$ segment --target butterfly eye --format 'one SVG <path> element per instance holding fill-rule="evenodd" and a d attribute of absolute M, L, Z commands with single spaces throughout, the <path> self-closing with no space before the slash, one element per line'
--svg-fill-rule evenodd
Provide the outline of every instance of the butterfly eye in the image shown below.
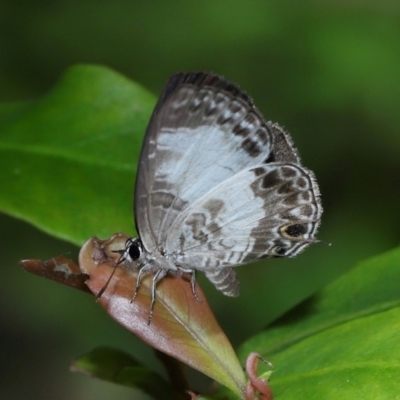
<path fill-rule="evenodd" d="M 298 238 L 303 236 L 307 231 L 307 229 L 305 225 L 299 224 L 290 224 L 292 225 L 287 225 L 283 226 L 280 230 L 282 234 L 286 237 L 291 238 Z"/>
<path fill-rule="evenodd" d="M 137 240 L 133 241 L 131 241 L 127 244 L 129 247 L 127 250 L 130 258 L 131 258 L 132 261 L 137 260 L 140 256 L 142 252 L 141 243 Z"/>

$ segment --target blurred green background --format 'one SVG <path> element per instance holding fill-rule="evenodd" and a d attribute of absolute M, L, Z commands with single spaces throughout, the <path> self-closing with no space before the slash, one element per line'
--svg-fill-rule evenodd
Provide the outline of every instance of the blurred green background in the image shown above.
<path fill-rule="evenodd" d="M 238 269 L 243 294 L 238 300 L 224 298 L 205 281 L 201 281 L 219 320 L 235 346 L 292 306 L 353 266 L 356 262 L 399 245 L 400 155 L 400 49 L 400 3 L 391 1 L 294 1 L 238 0 L 234 1 L 202 0 L 165 2 L 116 0 L 112 2 L 89 0 L 48 1 L 2 0 L 0 4 L 0 102 L 23 101 L 39 97 L 52 88 L 66 68 L 77 63 L 94 63 L 110 66 L 158 94 L 168 76 L 177 71 L 202 70 L 214 71 L 236 82 L 251 95 L 266 119 L 278 122 L 290 131 L 305 165 L 315 172 L 321 188 L 324 213 L 319 238 L 333 245 L 316 244 L 295 260 L 271 260 L 262 269 L 258 264 Z M 107 399 L 113 396 L 120 399 L 148 399 L 140 394 L 67 371 L 71 359 L 98 345 L 108 345 L 127 350 L 146 364 L 162 371 L 151 350 L 111 320 L 91 297 L 25 273 L 17 264 L 19 258 L 47 258 L 63 253 L 76 258 L 79 249 L 48 236 L 22 221 L 1 214 L 0 219 L 2 283 L 0 293 L 1 332 L 1 359 L 0 395 L 2 399 Z M 260 285 L 259 275 L 271 275 L 271 285 Z M 201 388 L 204 382 L 195 375 L 195 388 Z M 268 301 L 258 302 L 260 292 Z"/>

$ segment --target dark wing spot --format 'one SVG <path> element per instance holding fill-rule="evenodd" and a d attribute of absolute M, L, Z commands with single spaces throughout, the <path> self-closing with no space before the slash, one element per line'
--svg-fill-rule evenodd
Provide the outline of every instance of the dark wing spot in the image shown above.
<path fill-rule="evenodd" d="M 237 123 L 233 128 L 232 131 L 234 135 L 239 136 L 245 137 L 249 136 L 251 130 L 241 123 Z"/>
<path fill-rule="evenodd" d="M 295 193 L 286 197 L 282 200 L 282 203 L 289 206 L 294 207 L 299 204 L 299 194 L 297 193 Z"/>
<path fill-rule="evenodd" d="M 264 175 L 265 169 L 262 167 L 258 167 L 253 170 L 255 175 L 258 176 L 262 175 L 263 173 Z"/>
<path fill-rule="evenodd" d="M 265 175 L 262 181 L 262 185 L 261 186 L 266 189 L 269 188 L 271 188 L 281 183 L 281 180 L 277 171 L 275 170 L 273 170 L 273 171 Z"/>
<path fill-rule="evenodd" d="M 220 92 L 218 92 L 214 94 L 214 100 L 216 104 L 219 104 L 227 99 L 226 95 Z"/>
<path fill-rule="evenodd" d="M 212 199 L 205 203 L 204 207 L 210 212 L 212 218 L 215 219 L 223 208 L 225 204 L 222 200 L 216 199 Z"/>
<path fill-rule="evenodd" d="M 286 248 L 281 246 L 276 246 L 273 248 L 273 252 L 274 252 L 276 256 L 284 256 L 286 252 Z"/>
<path fill-rule="evenodd" d="M 218 108 L 215 102 L 213 101 L 211 101 L 207 106 L 205 110 L 204 111 L 204 116 L 209 117 L 214 116 L 218 110 Z"/>
<path fill-rule="evenodd" d="M 274 152 L 272 150 L 271 152 L 268 156 L 264 162 L 265 163 L 271 163 L 276 161 Z"/>
<path fill-rule="evenodd" d="M 269 142 L 269 137 L 268 137 L 266 129 L 263 126 L 262 128 L 258 128 L 256 132 L 256 136 L 257 136 L 261 143 L 265 145 L 266 144 Z"/>
<path fill-rule="evenodd" d="M 250 112 L 245 116 L 244 120 L 246 123 L 246 125 L 254 126 L 258 121 L 258 119 L 254 114 Z"/>
<path fill-rule="evenodd" d="M 289 167 L 286 167 L 282 168 L 282 173 L 285 178 L 292 178 L 296 176 L 297 175 L 297 171 L 293 168 Z"/>
<path fill-rule="evenodd" d="M 305 178 L 301 177 L 297 179 L 296 183 L 299 188 L 304 188 L 308 187 L 308 182 Z"/>
<path fill-rule="evenodd" d="M 216 122 L 218 123 L 216 124 L 223 125 L 227 123 L 230 123 L 233 118 L 233 115 L 229 113 L 225 112 L 226 113 L 222 113 L 218 118 Z"/>
<path fill-rule="evenodd" d="M 151 204 L 155 207 L 161 206 L 165 209 L 170 208 L 175 198 L 176 197 L 172 194 L 167 192 L 164 192 L 160 190 L 161 191 L 154 192 L 152 195 L 151 200 Z"/>
<path fill-rule="evenodd" d="M 291 221 L 289 220 L 293 220 L 293 216 L 288 213 L 282 213 L 278 216 L 282 219 Z"/>
<path fill-rule="evenodd" d="M 314 207 L 310 204 L 304 204 L 298 208 L 299 212 L 302 216 L 306 218 L 310 218 L 314 215 L 315 211 Z"/>
<path fill-rule="evenodd" d="M 306 233 L 306 228 L 304 225 L 298 224 L 294 224 L 289 226 L 285 229 L 286 234 L 290 236 L 291 237 L 298 237 Z"/>
<path fill-rule="evenodd" d="M 208 233 L 207 235 L 211 233 L 212 234 L 216 233 L 216 232 L 220 231 L 221 227 L 216 223 L 215 222 L 211 222 L 207 227 Z"/>
<path fill-rule="evenodd" d="M 189 104 L 188 111 L 191 113 L 196 113 L 200 108 L 203 104 L 202 100 L 198 98 L 195 98 L 190 105 Z"/>
<path fill-rule="evenodd" d="M 190 226 L 191 226 L 194 238 L 201 230 L 205 225 L 206 219 L 203 213 L 194 213 L 187 219 L 185 223 Z"/>
<path fill-rule="evenodd" d="M 293 182 L 288 182 L 282 185 L 278 188 L 278 193 L 283 195 L 285 194 L 289 194 L 293 193 L 294 189 L 292 183 Z"/>
<path fill-rule="evenodd" d="M 237 101 L 232 101 L 228 107 L 232 114 L 235 114 L 239 112 L 243 107 L 243 105 Z"/>
<path fill-rule="evenodd" d="M 305 192 L 301 192 L 301 199 L 305 202 L 311 202 L 311 195 L 309 191 L 303 191 Z"/>
<path fill-rule="evenodd" d="M 249 155 L 253 157 L 257 157 L 261 152 L 261 149 L 259 148 L 258 143 L 254 141 L 249 138 L 247 138 L 242 142 L 241 146 Z"/>

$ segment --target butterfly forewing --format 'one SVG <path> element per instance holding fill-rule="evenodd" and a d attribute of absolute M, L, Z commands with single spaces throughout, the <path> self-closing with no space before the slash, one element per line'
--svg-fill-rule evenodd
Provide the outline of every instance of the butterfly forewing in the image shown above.
<path fill-rule="evenodd" d="M 272 133 L 271 126 L 265 123 L 246 95 L 239 96 L 237 87 L 218 78 L 208 79 L 211 75 L 197 74 L 182 75 L 171 79 L 159 101 L 147 130 L 139 167 L 138 183 L 136 187 L 136 206 L 135 211 L 137 222 L 144 244 L 150 247 L 159 246 L 165 243 L 168 230 L 180 212 L 224 181 L 243 169 L 260 164 L 267 160 L 272 151 Z"/>

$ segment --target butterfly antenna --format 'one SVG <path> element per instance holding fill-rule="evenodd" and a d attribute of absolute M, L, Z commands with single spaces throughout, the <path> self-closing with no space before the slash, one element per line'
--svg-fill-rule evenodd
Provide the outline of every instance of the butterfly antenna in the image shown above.
<path fill-rule="evenodd" d="M 102 288 L 97 295 L 97 300 L 99 300 L 101 296 L 102 296 L 109 284 L 116 270 L 118 265 L 125 261 L 125 257 L 124 256 L 125 250 L 114 250 L 111 252 L 115 253 L 119 253 L 120 255 L 120 257 L 115 265 L 114 264 L 113 270 L 108 279 L 106 283 Z"/>
<path fill-rule="evenodd" d="M 267 364 L 270 368 L 274 369 L 274 365 L 269 361 L 265 359 L 258 354 L 257 357 L 262 363 Z"/>
<path fill-rule="evenodd" d="M 331 246 L 332 244 L 333 243 L 322 241 L 323 240 L 318 240 L 318 242 L 322 243 L 328 246 Z"/>
<path fill-rule="evenodd" d="M 314 239 L 311 239 L 303 240 L 308 243 L 322 243 L 328 246 L 331 246 L 332 244 L 333 243 L 323 241 L 323 240 L 316 239 L 312 238 Z"/>

